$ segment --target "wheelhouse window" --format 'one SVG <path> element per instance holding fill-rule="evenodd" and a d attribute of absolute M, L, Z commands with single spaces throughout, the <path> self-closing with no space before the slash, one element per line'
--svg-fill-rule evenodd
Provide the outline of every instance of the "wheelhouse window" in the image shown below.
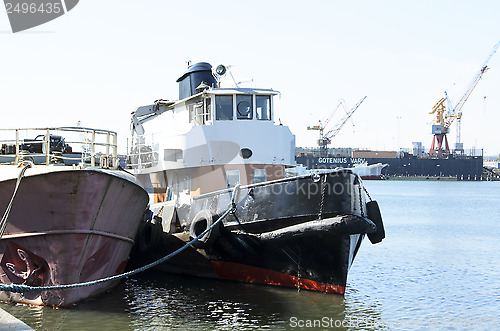
<path fill-rule="evenodd" d="M 257 95 L 256 98 L 256 118 L 259 120 L 271 120 L 271 98 L 272 97 L 268 96 Z"/>
<path fill-rule="evenodd" d="M 216 120 L 233 120 L 233 96 L 231 95 L 216 95 L 215 97 L 216 109 Z"/>
<path fill-rule="evenodd" d="M 210 98 L 206 98 L 205 100 L 204 98 L 205 107 L 205 111 L 203 115 L 204 124 L 211 124 L 212 120 L 212 113 L 211 104 L 211 100 Z"/>
<path fill-rule="evenodd" d="M 253 108 L 252 95 L 237 95 L 236 97 L 237 111 L 237 119 L 252 119 L 253 117 Z"/>
<path fill-rule="evenodd" d="M 194 123 L 196 125 L 202 125 L 211 124 L 212 122 L 211 99 L 208 98 L 201 101 L 188 105 L 189 113 L 189 117 L 190 123 Z"/>

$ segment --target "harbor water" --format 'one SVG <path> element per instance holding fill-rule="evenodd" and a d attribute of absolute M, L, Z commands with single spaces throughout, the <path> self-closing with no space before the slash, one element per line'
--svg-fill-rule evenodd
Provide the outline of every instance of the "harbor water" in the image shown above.
<path fill-rule="evenodd" d="M 386 239 L 376 246 L 365 240 L 351 269 L 345 296 L 264 286 L 218 281 L 148 272 L 124 281 L 110 293 L 68 309 L 57 309 L 1 303 L 0 307 L 35 329 L 44 330 L 258 330 L 328 329 L 349 330 L 426 330 L 500 329 L 500 182 L 387 181 L 364 181 L 371 197 L 379 202 L 386 229 Z"/>

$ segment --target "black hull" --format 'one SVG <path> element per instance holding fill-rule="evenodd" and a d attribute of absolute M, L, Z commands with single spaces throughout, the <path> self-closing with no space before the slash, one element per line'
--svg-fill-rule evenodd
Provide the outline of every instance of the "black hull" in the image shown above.
<path fill-rule="evenodd" d="M 361 183 L 358 177 L 346 170 L 323 175 L 319 179 L 308 176 L 243 187 L 237 191 L 235 212 L 227 216 L 220 225 L 201 240 L 178 255 L 159 266 L 158 269 L 168 272 L 253 283 L 258 283 L 344 294 L 349 269 L 365 235 L 377 232 L 377 226 L 367 217 Z M 153 261 L 179 248 L 214 222 L 227 209 L 231 192 L 223 191 L 194 198 L 190 214 L 190 233 L 163 234 L 160 243 L 153 248 L 132 255 L 132 263 L 142 264 Z M 202 224 L 201 229 L 197 228 L 197 223 Z"/>
<path fill-rule="evenodd" d="M 217 242 L 207 249 L 198 249 L 191 247 L 156 268 L 161 271 L 193 276 L 273 285 L 325 292 L 343 294 L 345 290 L 348 271 L 363 239 L 363 235 L 348 235 L 322 238 L 314 237 L 274 242 L 265 242 L 255 237 L 242 234 L 236 235 L 223 231 Z M 166 254 L 183 246 L 188 240 L 172 234 L 164 234 L 161 240 L 160 250 L 149 251 L 132 255 L 132 266 L 139 266 L 157 260 Z M 351 256 L 351 247 L 355 248 Z"/>
<path fill-rule="evenodd" d="M 420 158 L 359 158 L 337 157 L 326 157 L 296 156 L 296 162 L 303 165 L 308 169 L 333 169 L 339 167 L 348 168 L 360 163 L 374 164 L 379 163 L 388 164 L 389 166 L 382 169 L 382 174 L 386 176 L 406 176 L 413 177 L 417 176 L 430 177 L 455 177 L 459 180 L 480 180 L 483 173 L 483 156 L 477 156 L 461 157 L 442 159 Z"/>

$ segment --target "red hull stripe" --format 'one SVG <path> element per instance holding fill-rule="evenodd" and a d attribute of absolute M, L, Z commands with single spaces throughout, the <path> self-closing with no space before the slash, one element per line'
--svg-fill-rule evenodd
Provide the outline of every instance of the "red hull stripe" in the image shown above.
<path fill-rule="evenodd" d="M 220 278 L 230 280 L 252 283 L 258 283 L 288 287 L 292 287 L 309 290 L 318 291 L 329 293 L 334 293 L 345 294 L 345 286 L 334 285 L 310 280 L 267 269 L 251 266 L 231 262 L 215 261 L 210 261 L 211 264 L 214 270 Z"/>
<path fill-rule="evenodd" d="M 381 180 L 382 178 L 382 176 L 380 175 L 370 175 L 366 176 L 362 176 L 360 177 L 364 180 Z"/>

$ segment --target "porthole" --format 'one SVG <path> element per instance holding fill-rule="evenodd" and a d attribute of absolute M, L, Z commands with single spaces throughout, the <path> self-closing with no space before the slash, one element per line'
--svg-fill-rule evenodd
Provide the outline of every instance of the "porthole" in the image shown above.
<path fill-rule="evenodd" d="M 240 151 L 240 155 L 243 159 L 247 159 L 251 157 L 253 154 L 253 153 L 250 149 L 246 148 L 242 148 Z"/>

